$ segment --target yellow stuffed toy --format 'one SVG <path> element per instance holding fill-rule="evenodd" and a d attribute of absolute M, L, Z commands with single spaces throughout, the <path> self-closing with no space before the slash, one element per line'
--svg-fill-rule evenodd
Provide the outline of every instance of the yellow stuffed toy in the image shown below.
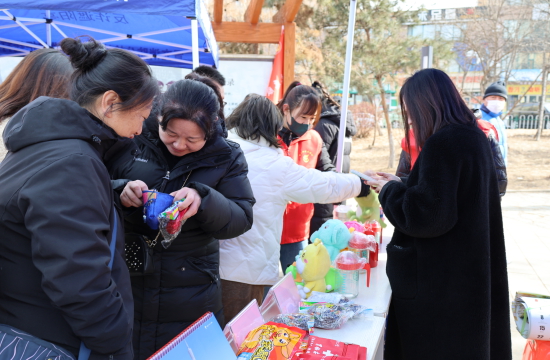
<path fill-rule="evenodd" d="M 305 249 L 301 251 L 296 262 L 297 271 L 303 280 L 303 287 L 298 287 L 302 298 L 308 298 L 311 294 L 312 291 L 325 292 L 327 288 L 325 277 L 330 269 L 331 263 L 329 254 L 326 248 L 323 244 L 320 239 L 316 239 L 313 243 L 305 247 Z"/>

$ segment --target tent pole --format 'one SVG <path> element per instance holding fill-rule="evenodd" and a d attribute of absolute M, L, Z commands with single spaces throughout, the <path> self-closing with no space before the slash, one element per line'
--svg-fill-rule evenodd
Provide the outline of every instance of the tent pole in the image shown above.
<path fill-rule="evenodd" d="M 52 45 L 51 28 L 51 24 L 47 22 L 46 27 L 46 42 L 47 44 L 51 49 Z M 50 10 L 46 10 L 46 18 L 51 20 L 51 14 Z"/>
<path fill-rule="evenodd" d="M 198 24 L 197 19 L 191 19 L 192 41 L 192 56 L 193 68 L 195 68 L 199 66 L 199 59 L 198 38 Z"/>
<path fill-rule="evenodd" d="M 346 121 L 348 109 L 348 105 L 350 81 L 351 67 L 352 62 L 353 46 L 357 0 L 350 0 L 349 20 L 348 27 L 348 36 L 346 50 L 346 54 L 343 89 L 342 95 L 341 112 L 338 142 L 337 161 L 336 166 L 337 172 L 342 172 L 343 164 L 344 143 L 346 128 Z"/>

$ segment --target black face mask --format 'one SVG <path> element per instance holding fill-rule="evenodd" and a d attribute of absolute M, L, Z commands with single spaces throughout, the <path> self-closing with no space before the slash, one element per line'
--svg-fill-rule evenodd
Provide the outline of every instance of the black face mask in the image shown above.
<path fill-rule="evenodd" d="M 298 123 L 291 115 L 291 123 L 289 127 L 290 130 L 299 137 L 309 130 L 310 126 L 309 124 L 304 124 Z"/>

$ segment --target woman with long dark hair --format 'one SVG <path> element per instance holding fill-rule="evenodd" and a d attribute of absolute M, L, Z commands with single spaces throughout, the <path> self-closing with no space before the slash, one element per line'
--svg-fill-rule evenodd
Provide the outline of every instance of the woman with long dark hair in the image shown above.
<path fill-rule="evenodd" d="M 47 96 L 55 98 L 67 99 L 69 96 L 69 81 L 73 71 L 71 64 L 68 58 L 58 50 L 52 49 L 38 49 L 25 56 L 0 85 L 0 134 L 11 117 L 27 104 L 41 96 Z M 0 144 L 0 161 L 5 155 L 6 151 L 2 141 Z"/>
<path fill-rule="evenodd" d="M 427 69 L 416 73 L 405 82 L 399 95 L 406 135 L 412 125 L 417 147 L 422 150 L 408 178 L 403 181 L 391 174 L 379 173 L 380 179 L 369 184 L 378 188 L 385 215 L 396 228 L 388 249 L 387 272 L 392 290 L 392 300 L 389 311 L 385 349 L 385 359 L 451 360 L 456 359 L 510 360 L 511 350 L 506 255 L 498 185 L 491 152 L 485 134 L 477 127 L 476 118 L 464 102 L 450 78 L 441 70 Z"/>
<path fill-rule="evenodd" d="M 41 96 L 24 107 L 11 118 L 3 134 L 8 153 L 0 165 L 0 322 L 67 349 L 66 353 L 76 356 L 82 343 L 91 351 L 90 359 L 133 359 L 132 341 L 133 303 L 128 270 L 124 258 L 124 235 L 118 213 L 115 209 L 113 191 L 106 164 L 121 155 L 115 149 L 122 138 L 130 138 L 140 133 L 143 122 L 149 115 L 154 97 L 158 94 L 158 85 L 146 63 L 136 55 L 120 49 L 108 49 L 91 38 L 88 42 L 66 38 L 60 44 L 75 69 L 70 82 L 69 100 Z M 41 359 L 21 348 L 16 357 Z M 111 242 L 116 240 L 113 257 L 110 248 Z"/>
<path fill-rule="evenodd" d="M 140 150 L 140 154 L 128 162 L 120 162 L 112 167 L 111 176 L 115 179 L 126 179 L 121 195 L 121 204 L 128 208 L 125 224 L 127 245 L 139 241 L 150 250 L 153 267 L 150 271 L 135 269 L 132 279 L 132 288 L 135 302 L 134 337 L 135 359 L 145 360 L 205 313 L 209 311 L 214 313 L 220 324 L 224 324 L 219 267 L 219 240 L 237 237 L 250 229 L 252 225 L 252 207 L 255 201 L 247 175 L 248 169 L 244 154 L 237 144 L 222 137 L 218 121 L 219 98 L 213 89 L 198 80 L 181 80 L 176 82 L 161 96 L 152 113 L 143 125 L 143 132 L 133 140 Z M 158 230 L 153 230 L 143 222 L 142 190 L 154 189 L 173 195 L 176 200 L 186 199 L 180 205 L 181 209 L 188 208 L 181 232 L 167 250 L 160 243 L 162 236 Z"/>

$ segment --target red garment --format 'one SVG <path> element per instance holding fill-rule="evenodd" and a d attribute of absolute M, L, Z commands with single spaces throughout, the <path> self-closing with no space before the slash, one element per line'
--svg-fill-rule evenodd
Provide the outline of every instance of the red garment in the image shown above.
<path fill-rule="evenodd" d="M 478 118 L 477 123 L 478 127 L 482 130 L 487 137 L 488 137 L 492 134 L 498 142 L 499 139 L 498 132 L 494 126 L 489 122 Z"/>
<path fill-rule="evenodd" d="M 283 220 L 283 231 L 281 240 L 281 244 L 286 244 L 299 242 L 309 238 L 310 226 L 310 221 L 313 216 L 314 210 L 313 204 L 302 204 L 290 202 L 286 208 Z M 292 141 L 288 147 L 279 137 L 281 143 L 282 149 L 285 155 L 291 157 L 297 164 L 310 169 L 315 169 L 322 149 L 322 140 L 319 134 L 315 130 L 311 129 L 299 138 Z"/>
<path fill-rule="evenodd" d="M 401 144 L 402 150 L 409 154 L 411 158 L 410 164 L 411 168 L 412 169 L 419 155 L 419 150 L 416 146 L 416 143 L 413 130 L 411 128 L 409 131 L 410 151 L 407 147 L 406 141 L 406 137 L 402 139 Z"/>
<path fill-rule="evenodd" d="M 411 160 L 410 165 L 412 169 L 419 155 L 419 150 L 416 146 L 416 143 L 413 130 L 411 128 L 409 131 L 409 138 L 411 150 L 409 153 L 406 142 L 406 138 L 403 138 L 401 142 L 401 146 L 404 151 L 410 154 Z M 498 133 L 495 127 L 489 122 L 481 119 L 477 119 L 477 123 L 478 127 L 482 130 L 488 138 L 491 134 L 496 138 L 497 142 L 499 140 Z"/>

